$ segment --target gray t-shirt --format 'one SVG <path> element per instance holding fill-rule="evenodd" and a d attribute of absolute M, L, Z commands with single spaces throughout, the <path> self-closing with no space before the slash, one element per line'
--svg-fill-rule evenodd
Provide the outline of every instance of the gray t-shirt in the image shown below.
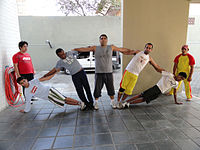
<path fill-rule="evenodd" d="M 40 79 L 35 78 L 37 79 L 34 79 L 30 81 L 29 82 L 29 86 L 30 87 L 26 88 L 25 89 L 26 102 L 24 111 L 27 112 L 29 112 L 31 109 L 31 99 L 33 96 L 36 97 L 46 100 L 48 100 L 49 91 L 51 87 L 49 86 L 48 86 L 41 84 L 42 83 L 38 80 Z"/>
<path fill-rule="evenodd" d="M 74 57 L 73 53 L 77 53 L 75 52 L 69 51 L 65 53 L 66 55 L 66 59 L 60 59 L 59 62 L 58 60 L 56 65 L 55 68 L 58 69 L 63 68 L 67 69 L 70 73 L 72 75 L 76 74 L 78 72 L 82 69 L 82 67 L 75 57 Z"/>
<path fill-rule="evenodd" d="M 112 50 L 111 45 L 106 46 L 105 48 L 101 46 L 96 46 L 95 59 L 95 73 L 111 73 L 113 72 L 112 63 Z"/>

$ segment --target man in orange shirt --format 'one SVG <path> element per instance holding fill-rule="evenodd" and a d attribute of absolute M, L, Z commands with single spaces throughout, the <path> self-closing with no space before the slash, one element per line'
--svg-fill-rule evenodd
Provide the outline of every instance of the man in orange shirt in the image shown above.
<path fill-rule="evenodd" d="M 191 100 L 192 98 L 191 90 L 190 81 L 192 81 L 192 76 L 194 69 L 195 62 L 194 57 L 190 54 L 188 53 L 189 49 L 188 45 L 183 45 L 181 51 L 182 49 L 182 54 L 179 54 L 179 55 L 175 57 L 174 61 L 173 74 L 176 75 L 181 72 L 186 72 L 188 78 L 184 80 L 183 80 L 185 87 L 185 91 L 187 99 L 187 100 Z M 179 84 L 178 89 L 181 85 L 182 82 L 183 81 L 179 82 Z M 173 89 L 172 89 L 169 94 L 172 95 L 173 91 Z"/>

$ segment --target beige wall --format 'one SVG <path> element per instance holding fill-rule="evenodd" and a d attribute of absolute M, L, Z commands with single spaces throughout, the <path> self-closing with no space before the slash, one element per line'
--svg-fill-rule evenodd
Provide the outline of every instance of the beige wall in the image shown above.
<path fill-rule="evenodd" d="M 180 52 L 181 45 L 185 44 L 187 35 L 188 16 L 189 8 L 189 0 L 124 0 L 123 3 L 123 47 L 142 50 L 144 48 L 144 44 L 151 41 L 154 45 L 153 51 L 151 55 L 158 64 L 162 67 L 169 71 L 172 71 L 173 61 L 174 57 Z M 161 75 L 158 73 L 148 64 L 145 68 L 141 73 L 135 89 L 133 93 L 138 93 L 148 88 L 157 83 Z M 133 56 L 123 56 L 123 67 L 124 69 L 132 57 Z"/>
<path fill-rule="evenodd" d="M 55 64 L 58 59 L 55 53 L 55 49 L 59 48 L 59 47 L 63 48 L 67 51 L 77 47 L 82 47 L 92 45 L 99 45 L 99 36 L 103 33 L 107 34 L 109 38 L 109 44 L 113 44 L 120 47 L 122 42 L 121 37 L 121 18 L 116 16 L 112 17 L 113 16 L 100 17 L 102 16 L 80 17 L 56 16 L 48 16 L 44 17 L 34 16 L 20 16 L 19 21 L 21 37 L 22 40 L 28 41 L 29 45 L 28 51 L 32 58 L 35 70 L 38 71 L 46 71 L 52 68 Z M 50 41 L 53 47 L 52 49 L 45 43 L 46 39 Z M 40 57 L 37 57 L 39 53 Z"/>

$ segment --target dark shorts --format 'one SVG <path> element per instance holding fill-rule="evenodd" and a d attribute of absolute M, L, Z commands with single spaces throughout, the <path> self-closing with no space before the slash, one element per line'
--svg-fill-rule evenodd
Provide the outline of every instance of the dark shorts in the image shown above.
<path fill-rule="evenodd" d="M 161 92 L 158 86 L 156 85 L 151 88 L 145 91 L 141 94 L 143 98 L 146 102 L 147 104 L 151 102 L 153 100 L 157 98 L 161 93 Z"/>
<path fill-rule="evenodd" d="M 111 73 L 96 73 L 95 76 L 95 84 L 94 97 L 97 98 L 101 97 L 101 91 L 105 83 L 105 85 L 107 90 L 107 94 L 110 96 L 114 96 L 115 94 L 113 82 L 113 74 Z"/>

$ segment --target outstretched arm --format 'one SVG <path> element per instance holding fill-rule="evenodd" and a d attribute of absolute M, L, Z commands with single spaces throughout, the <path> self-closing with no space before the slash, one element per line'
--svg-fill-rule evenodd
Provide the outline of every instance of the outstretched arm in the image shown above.
<path fill-rule="evenodd" d="M 75 51 L 83 52 L 96 51 L 96 46 L 92 46 L 90 47 L 85 47 L 77 48 L 71 49 Z"/>
<path fill-rule="evenodd" d="M 150 60 L 149 63 L 153 66 L 156 71 L 162 73 L 162 71 L 166 71 L 157 64 L 156 63 L 150 56 Z"/>
<path fill-rule="evenodd" d="M 49 80 L 58 72 L 56 72 L 52 73 L 52 74 L 45 77 L 43 77 L 39 78 L 39 80 L 40 82 L 48 80 Z"/>
<path fill-rule="evenodd" d="M 177 94 L 176 96 L 177 91 L 174 87 L 174 98 L 175 104 L 179 104 L 177 105 L 184 104 L 180 102 L 177 102 Z"/>
<path fill-rule="evenodd" d="M 47 77 L 60 71 L 60 69 L 54 68 L 51 70 L 42 77 Z"/>
<path fill-rule="evenodd" d="M 137 50 L 133 50 L 125 48 L 120 48 L 113 45 L 112 46 L 112 50 L 114 51 L 118 51 L 126 55 L 134 55 L 138 53 L 139 52 L 141 51 Z"/>

